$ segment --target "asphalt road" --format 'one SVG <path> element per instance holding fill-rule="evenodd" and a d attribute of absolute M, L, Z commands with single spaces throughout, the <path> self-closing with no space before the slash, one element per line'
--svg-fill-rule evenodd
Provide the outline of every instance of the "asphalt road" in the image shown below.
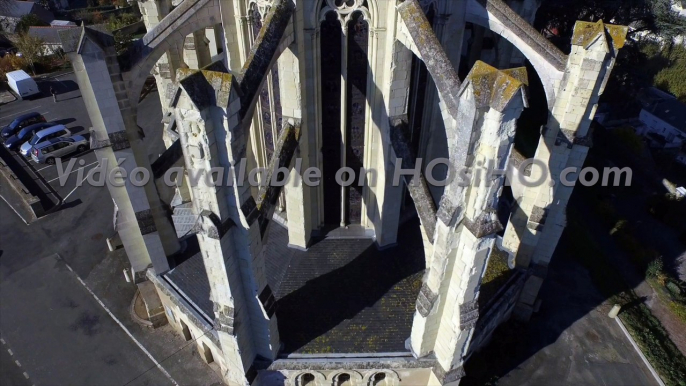
<path fill-rule="evenodd" d="M 0 347 L 0 385 L 13 386 L 31 386 L 32 384 L 30 378 L 27 378 L 28 374 L 24 375 L 21 362 L 15 359 L 14 352 L 5 342 Z"/>
<path fill-rule="evenodd" d="M 128 316 L 128 306 L 137 287 L 123 280 L 122 270 L 127 263 L 123 250 L 108 253 L 105 239 L 113 235 L 113 203 L 107 188 L 84 185 L 75 189 L 77 172 L 69 176 L 66 184 L 60 186 L 54 166 L 31 164 L 65 201 L 65 205 L 56 212 L 25 225 L 5 202 L 0 202 L 0 336 L 6 342 L 0 355 L 0 385 L 168 385 L 173 383 L 146 353 L 173 370 L 171 376 L 178 384 L 213 384 L 218 377 L 199 359 L 196 351 L 173 332 L 169 326 L 156 330 L 148 330 L 135 324 Z M 24 112 L 39 111 L 49 120 L 64 123 L 75 133 L 86 133 L 91 125 L 72 73 L 51 80 L 58 90 L 58 103 L 54 104 L 50 96 L 27 101 L 16 101 L 0 107 L 0 124 L 5 124 Z M 153 93 L 138 106 L 141 117 L 139 124 L 150 138 L 148 146 L 154 156 L 158 154 L 155 149 L 163 149 L 161 138 L 161 111 L 157 94 Z M 96 166 L 93 151 L 75 157 L 84 161 L 84 171 Z M 41 88 L 50 87 L 43 82 Z"/>

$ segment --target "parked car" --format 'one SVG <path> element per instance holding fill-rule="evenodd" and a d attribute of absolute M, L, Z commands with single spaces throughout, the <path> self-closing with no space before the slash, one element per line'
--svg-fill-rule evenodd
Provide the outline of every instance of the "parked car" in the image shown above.
<path fill-rule="evenodd" d="M 15 134 L 23 128 L 37 123 L 46 122 L 45 118 L 39 113 L 35 112 L 24 114 L 18 117 L 8 125 L 1 130 L 0 134 L 4 140 L 5 139 Z"/>
<path fill-rule="evenodd" d="M 33 160 L 38 163 L 46 163 L 51 165 L 55 163 L 55 159 L 76 152 L 82 152 L 88 149 L 89 143 L 84 136 L 77 135 L 70 137 L 59 137 L 50 139 L 42 142 L 33 147 L 31 154 Z"/>
<path fill-rule="evenodd" d="M 6 139 L 4 144 L 7 148 L 12 150 L 17 148 L 25 142 L 29 140 L 35 133 L 43 129 L 58 125 L 53 122 L 47 122 L 45 123 L 40 123 L 31 125 L 26 127 L 22 129 L 16 134 Z"/>
<path fill-rule="evenodd" d="M 20 153 L 25 156 L 29 156 L 32 148 L 37 145 L 50 139 L 58 137 L 67 137 L 71 135 L 71 132 L 63 125 L 58 125 L 36 132 L 31 139 L 20 147 Z"/>

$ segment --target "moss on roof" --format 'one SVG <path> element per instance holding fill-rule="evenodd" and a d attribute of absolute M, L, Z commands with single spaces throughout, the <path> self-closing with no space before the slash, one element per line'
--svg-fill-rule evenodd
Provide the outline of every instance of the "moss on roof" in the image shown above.
<path fill-rule="evenodd" d="M 528 85 L 528 78 L 526 70 L 524 67 L 507 70 L 502 71 L 483 62 L 477 61 L 464 81 L 470 83 L 478 106 L 483 106 L 488 105 L 499 110 L 503 109 L 522 87 Z"/>
<path fill-rule="evenodd" d="M 212 104 L 216 105 L 223 108 L 227 108 L 230 93 L 234 78 L 230 73 L 225 72 L 202 70 L 193 70 L 186 68 L 177 69 L 177 75 L 179 80 L 179 84 L 191 99 L 198 109 L 202 110 Z"/>
<path fill-rule="evenodd" d="M 624 26 L 605 24 L 601 19 L 597 22 L 591 22 L 577 21 L 575 25 L 571 44 L 580 46 L 587 47 L 599 36 L 604 34 L 606 30 L 615 49 L 619 49 L 623 47 L 626 41 L 626 36 L 628 31 L 628 27 Z"/>

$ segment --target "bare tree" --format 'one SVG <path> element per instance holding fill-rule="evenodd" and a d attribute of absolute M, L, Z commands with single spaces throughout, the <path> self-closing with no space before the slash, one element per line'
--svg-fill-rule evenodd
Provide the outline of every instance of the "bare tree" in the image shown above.
<path fill-rule="evenodd" d="M 31 36 L 25 33 L 20 35 L 15 44 L 18 50 L 26 60 L 28 62 L 32 72 L 35 76 L 35 68 L 34 64 L 44 55 L 45 51 L 44 44 L 43 40 L 37 37 Z"/>

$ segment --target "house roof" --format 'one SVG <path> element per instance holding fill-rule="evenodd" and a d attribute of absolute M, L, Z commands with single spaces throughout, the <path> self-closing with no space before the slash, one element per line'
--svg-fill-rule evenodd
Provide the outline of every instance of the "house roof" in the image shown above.
<path fill-rule="evenodd" d="M 683 103 L 676 99 L 666 99 L 656 103 L 650 108 L 646 109 L 648 112 L 667 123 L 685 133 L 686 133 L 686 104 Z"/>
<path fill-rule="evenodd" d="M 41 39 L 48 44 L 62 44 L 59 36 L 59 31 L 67 29 L 74 28 L 77 26 L 30 26 L 28 33 L 30 36 L 37 37 Z"/>
<path fill-rule="evenodd" d="M 15 1 L 10 2 L 9 6 L 2 10 L 0 13 L 3 16 L 18 18 L 33 13 L 46 23 L 50 23 L 55 18 L 51 12 L 37 4 L 32 1 Z"/>
<path fill-rule="evenodd" d="M 76 23 L 71 21 L 63 20 L 52 20 L 54 21 L 50 22 L 51 26 L 76 26 Z"/>

